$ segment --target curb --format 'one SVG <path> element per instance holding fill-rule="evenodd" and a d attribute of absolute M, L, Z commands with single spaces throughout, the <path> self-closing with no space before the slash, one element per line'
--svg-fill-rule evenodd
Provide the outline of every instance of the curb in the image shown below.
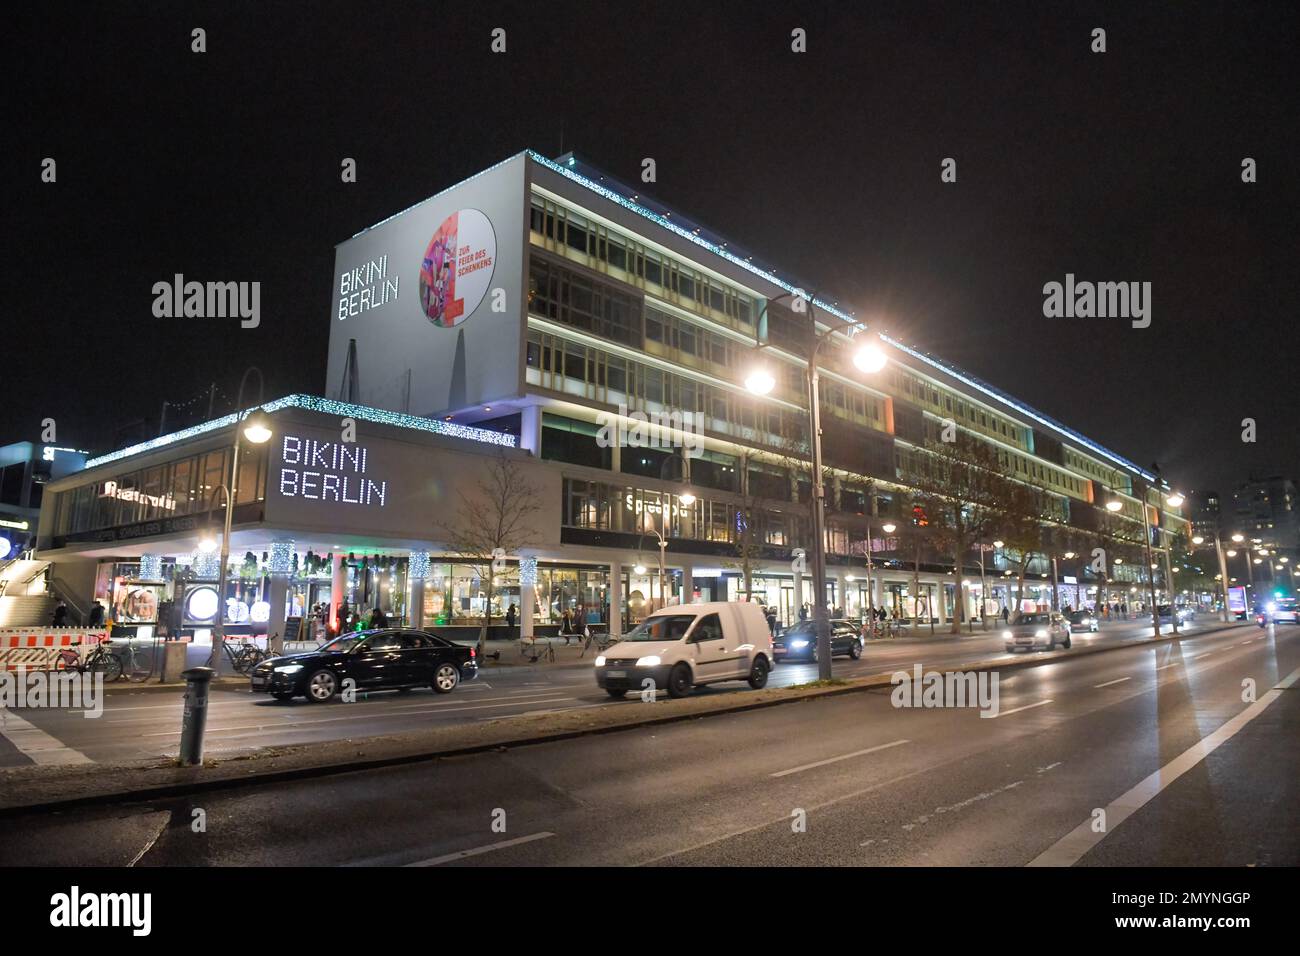
<path fill-rule="evenodd" d="M 798 693 L 755 701 L 729 697 L 719 699 L 720 707 L 646 716 L 630 721 L 537 734 L 528 734 L 465 746 L 440 748 L 368 759 L 340 761 L 263 772 L 251 771 L 210 779 L 185 781 L 34 803 L 0 807 L 0 819 L 43 812 L 148 801 L 243 787 L 279 783 L 421 763 L 451 757 L 471 755 L 709 717 L 724 714 L 740 713 L 793 703 L 864 692 L 892 684 L 892 674 L 902 669 L 902 665 L 888 672 L 853 679 L 836 686 L 776 688 L 771 690 Z M 962 663 L 962 670 L 1022 669 L 1055 663 L 1073 656 L 1085 656 L 1182 639 L 1164 635 L 1111 645 L 1051 653 L 1050 657 L 1027 656 L 1022 660 L 994 659 Z M 1238 628 L 1240 624 L 1226 624 L 1188 636 L 1199 638 Z M 222 762 L 237 771 L 246 759 L 236 758 Z M 159 767 L 124 768 L 148 771 Z"/>

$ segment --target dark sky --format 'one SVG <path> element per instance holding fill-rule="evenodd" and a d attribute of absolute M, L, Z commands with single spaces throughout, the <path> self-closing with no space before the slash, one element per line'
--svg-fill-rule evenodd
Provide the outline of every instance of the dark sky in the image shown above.
<path fill-rule="evenodd" d="M 527 146 L 555 156 L 562 146 L 630 182 L 653 156 L 659 181 L 646 191 L 901 335 L 1024 399 L 1184 488 L 1228 488 L 1251 473 L 1300 473 L 1297 254 L 1297 17 L 1288 4 L 802 3 L 420 4 L 133 3 L 59 6 L 8 20 L 4 289 L 4 395 L 0 441 L 38 438 L 41 418 L 56 418 L 60 443 L 102 448 L 156 426 L 161 401 L 186 402 L 215 382 L 231 398 L 246 365 L 261 366 L 271 395 L 323 391 L 335 242 Z M 248 331 L 227 320 L 153 318 L 151 285 L 179 272 L 196 279 L 262 282 L 262 326 Z M 1044 318 L 1042 285 L 1070 272 L 1084 280 L 1152 282 L 1152 326 L 1135 330 L 1123 319 Z M 341 158 L 357 159 L 359 183 L 339 182 Z M 38 181 L 44 156 L 58 160 L 58 184 Z M 809 53 L 790 53 L 792 28 L 807 29 Z M 208 53 L 190 53 L 192 27 L 207 29 Z M 508 53 L 489 52 L 490 30 L 506 28 Z M 958 160 L 958 183 L 940 183 L 942 158 Z M 1093 27 L 1106 28 L 1108 53 L 1089 52 Z M 1240 161 L 1257 160 L 1259 183 L 1241 183 Z M 1257 420 L 1258 443 L 1242 444 L 1242 418 Z"/>

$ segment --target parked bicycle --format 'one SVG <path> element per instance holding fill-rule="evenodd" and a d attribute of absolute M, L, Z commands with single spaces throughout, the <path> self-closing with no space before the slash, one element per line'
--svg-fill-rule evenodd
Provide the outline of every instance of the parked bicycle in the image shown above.
<path fill-rule="evenodd" d="M 112 682 L 120 679 L 124 671 L 122 657 L 108 649 L 107 644 L 99 643 L 83 657 L 73 648 L 64 648 L 58 652 L 59 665 L 62 669 L 75 670 L 79 673 L 103 673 L 105 682 Z"/>
<path fill-rule="evenodd" d="M 239 674 L 244 675 L 250 672 L 258 664 L 269 656 L 267 652 L 252 642 L 223 641 L 222 646 L 234 669 Z"/>
<path fill-rule="evenodd" d="M 520 656 L 525 658 L 531 663 L 536 663 L 540 661 L 554 663 L 556 658 L 554 649 L 549 640 L 544 640 L 536 638 L 520 638 Z"/>
<path fill-rule="evenodd" d="M 585 627 L 583 645 L 578 658 L 584 657 L 587 652 L 594 649 L 598 652 L 602 652 L 613 644 L 613 639 L 607 631 L 594 631 L 589 627 Z"/>

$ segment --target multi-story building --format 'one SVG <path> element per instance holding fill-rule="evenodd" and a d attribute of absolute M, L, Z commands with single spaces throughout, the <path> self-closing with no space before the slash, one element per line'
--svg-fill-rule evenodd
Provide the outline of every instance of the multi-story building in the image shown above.
<path fill-rule="evenodd" d="M 1222 509 L 1219 493 L 1215 491 L 1194 491 L 1189 493 L 1186 511 L 1190 520 L 1193 535 L 1200 536 L 1207 540 L 1211 540 L 1222 531 Z"/>
<path fill-rule="evenodd" d="M 529 150 L 354 236 L 337 247 L 325 397 L 294 396 L 268 403 L 273 439 L 244 450 L 234 496 L 234 550 L 242 570 L 227 596 L 238 614 L 275 622 L 320 600 L 380 603 L 413 621 L 468 622 L 491 599 L 494 615 L 519 602 L 524 629 L 555 626 L 565 610 L 620 626 L 662 602 L 758 596 L 788 621 L 814 600 L 798 551 L 810 548 L 806 366 L 812 322 L 827 341 L 819 354 L 827 493 L 828 604 L 856 616 L 870 604 L 945 621 L 978 607 L 1047 600 L 1053 550 L 1068 604 L 1094 601 L 1084 557 L 1064 558 L 1064 529 L 1142 536 L 1144 502 L 1156 543 L 1187 528 L 1178 510 L 1165 508 L 1158 477 L 1011 395 L 886 333 L 884 369 L 863 375 L 848 357 L 859 323 L 831 299 L 806 300 L 800 286 L 716 234 L 570 156 L 552 161 Z M 81 576 L 105 602 L 163 581 L 155 601 L 183 602 L 213 574 L 196 547 L 222 502 L 211 497 L 230 472 L 234 419 L 229 417 L 91 460 L 86 474 L 53 486 L 42 513 L 41 544 L 47 556 L 99 565 Z M 972 550 L 960 568 L 928 546 L 919 551 L 901 538 L 915 523 L 907 481 L 946 426 L 987 444 L 1008 476 L 1041 490 L 1051 509 L 1025 594 L 1014 594 L 1005 552 Z M 522 544 L 506 548 L 491 573 L 453 552 L 449 522 L 485 506 L 484 480 L 498 473 L 497 453 L 514 463 L 537 502 Z M 759 360 L 767 363 L 776 387 L 759 397 L 744 381 Z M 1108 580 L 1137 591 L 1136 562 L 1108 566 Z"/>
<path fill-rule="evenodd" d="M 1233 495 L 1233 510 L 1236 529 L 1250 538 L 1257 538 L 1283 549 L 1294 550 L 1300 547 L 1300 502 L 1294 481 L 1280 476 L 1252 479 L 1238 486 Z"/>

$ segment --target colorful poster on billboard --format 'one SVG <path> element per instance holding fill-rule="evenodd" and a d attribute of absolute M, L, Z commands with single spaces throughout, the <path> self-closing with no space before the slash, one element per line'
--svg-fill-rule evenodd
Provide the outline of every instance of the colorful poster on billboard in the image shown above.
<path fill-rule="evenodd" d="M 420 304 L 427 318 L 437 326 L 452 327 L 460 324 L 477 309 L 489 287 L 496 257 L 496 241 L 491 223 L 483 213 L 476 209 L 461 209 L 447 217 L 430 240 L 420 267 Z"/>
<path fill-rule="evenodd" d="M 1228 607 L 1230 612 L 1234 614 L 1243 614 L 1247 612 L 1246 592 L 1244 587 L 1228 587 Z"/>

